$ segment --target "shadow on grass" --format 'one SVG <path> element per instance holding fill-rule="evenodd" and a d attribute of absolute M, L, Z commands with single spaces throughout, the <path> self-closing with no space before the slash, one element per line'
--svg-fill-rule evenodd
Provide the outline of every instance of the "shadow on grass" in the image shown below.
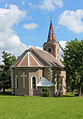
<path fill-rule="evenodd" d="M 74 92 L 75 93 L 69 92 L 66 93 L 68 94 L 57 96 L 55 97 L 78 97 L 79 95 L 78 94 Z"/>
<path fill-rule="evenodd" d="M 70 92 L 67 92 L 67 94 L 62 96 L 55 96 L 56 98 L 60 97 L 64 98 L 62 97 L 75 97 L 80 96 L 78 94 Z M 0 93 L 0 95 L 7 96 L 12 96 L 12 95 L 11 91 L 6 91 L 4 94 L 1 90 Z M 27 97 L 29 95 L 24 95 L 22 96 Z M 38 97 L 39 97 L 39 96 L 38 95 Z"/>
<path fill-rule="evenodd" d="M 78 97 L 76 96 L 72 96 L 65 95 L 61 96 L 54 96 L 57 98 L 63 98 L 70 97 L 68 98 L 73 97 Z"/>
<path fill-rule="evenodd" d="M 76 95 L 65 95 L 62 97 L 76 97 Z"/>
<path fill-rule="evenodd" d="M 80 96 L 76 93 L 68 92 L 67 94 L 62 97 L 75 97 Z"/>
<path fill-rule="evenodd" d="M 9 95 L 11 96 L 12 95 L 11 92 L 4 92 L 6 93 L 0 92 L 0 95 L 10 96 Z"/>

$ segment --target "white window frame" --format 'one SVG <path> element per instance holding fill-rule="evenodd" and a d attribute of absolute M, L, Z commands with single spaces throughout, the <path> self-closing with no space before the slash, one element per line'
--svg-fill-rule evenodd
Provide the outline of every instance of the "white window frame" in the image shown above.
<path fill-rule="evenodd" d="M 35 90 L 37 89 L 37 79 L 36 76 L 33 76 L 31 78 L 31 89 Z M 36 81 L 36 88 L 34 89 L 33 89 L 32 80 L 33 77 L 35 77 Z"/>

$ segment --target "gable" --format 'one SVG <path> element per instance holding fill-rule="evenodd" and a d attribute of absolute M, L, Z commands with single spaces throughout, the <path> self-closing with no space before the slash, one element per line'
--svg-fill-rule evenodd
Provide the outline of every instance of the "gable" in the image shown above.
<path fill-rule="evenodd" d="M 30 47 L 32 48 L 30 48 L 24 53 L 23 54 L 25 55 L 23 55 L 17 60 L 13 66 L 14 67 L 44 67 L 48 66 L 60 68 L 64 68 L 64 65 L 59 61 L 61 60 L 58 60 L 53 56 L 49 53 L 48 52 L 38 48 Z"/>
<path fill-rule="evenodd" d="M 34 56 L 34 54 L 28 51 L 27 53 L 14 64 L 13 67 L 42 67 L 44 65 L 42 64 L 41 64 L 39 60 Z"/>

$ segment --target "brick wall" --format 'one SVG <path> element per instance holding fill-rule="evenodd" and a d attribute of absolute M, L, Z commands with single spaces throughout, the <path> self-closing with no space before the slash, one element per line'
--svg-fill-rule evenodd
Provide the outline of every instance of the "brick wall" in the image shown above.
<path fill-rule="evenodd" d="M 32 96 L 35 95 L 37 95 L 36 91 L 37 93 L 36 89 L 37 90 L 36 88 L 35 91 L 32 89 L 31 88 L 31 79 L 34 75 L 35 77 L 37 80 L 36 79 L 37 83 L 36 81 L 37 84 L 40 80 L 42 76 L 42 70 L 34 68 L 30 69 L 32 68 L 29 69 L 25 68 L 26 69 L 23 68 L 19 69 L 21 68 L 18 68 L 14 69 L 14 77 L 13 75 L 14 81 L 14 88 L 15 92 L 14 90 L 16 96 L 17 95 L 26 95 L 24 94 Z M 25 87 L 23 87 L 23 78 L 21 76 L 24 72 L 27 76 L 25 79 Z M 16 90 L 15 85 L 15 76 L 18 76 L 18 87 Z"/>

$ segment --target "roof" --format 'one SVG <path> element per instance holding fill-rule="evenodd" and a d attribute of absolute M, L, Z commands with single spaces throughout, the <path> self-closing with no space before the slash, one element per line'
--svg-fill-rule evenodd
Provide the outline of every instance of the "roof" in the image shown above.
<path fill-rule="evenodd" d="M 41 87 L 44 86 L 54 86 L 54 84 L 52 83 L 53 82 L 48 80 L 44 77 L 42 77 L 40 81 L 40 82 L 36 85 Z"/>
<path fill-rule="evenodd" d="M 50 25 L 48 37 L 48 41 L 47 39 L 48 43 L 49 41 L 54 42 L 56 42 L 54 32 L 52 22 L 52 21 L 51 19 Z"/>
<path fill-rule="evenodd" d="M 36 56 L 35 58 L 35 56 L 31 51 L 27 51 L 25 55 L 24 53 L 24 56 L 17 61 L 14 65 L 14 66 L 19 67 L 36 67 L 34 66 L 38 67 L 42 67 L 44 65 L 42 64 L 41 63 L 38 59 Z"/>
<path fill-rule="evenodd" d="M 53 45 L 57 45 L 57 43 L 60 43 L 56 41 L 53 28 L 52 21 L 51 19 L 50 24 L 48 36 L 47 43 L 46 41 L 43 45 L 44 48 L 48 43 L 49 45 L 49 43 Z"/>
<path fill-rule="evenodd" d="M 13 67 L 42 67 L 49 66 L 53 67 L 64 68 L 64 66 L 61 62 L 61 61 L 58 60 L 52 55 L 48 52 L 43 50 L 44 49 L 33 47 L 30 48 L 23 53 L 18 60 L 14 63 Z"/>

